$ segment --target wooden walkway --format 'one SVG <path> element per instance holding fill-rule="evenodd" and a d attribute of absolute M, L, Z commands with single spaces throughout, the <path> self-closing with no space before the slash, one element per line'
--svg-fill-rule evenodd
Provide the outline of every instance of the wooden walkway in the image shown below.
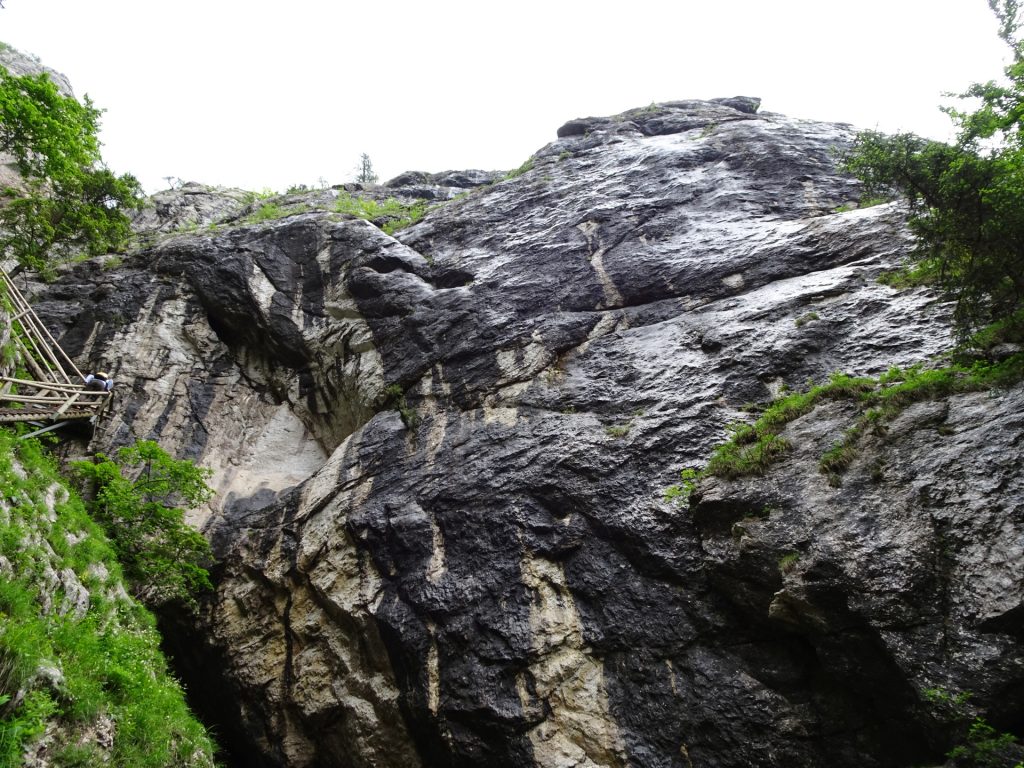
<path fill-rule="evenodd" d="M 6 272 L 0 269 L 0 293 L 4 294 L 10 312 L 11 340 L 18 355 L 18 360 L 29 377 L 21 378 L 0 376 L 0 423 L 29 422 L 49 422 L 54 424 L 85 419 L 96 421 L 110 402 L 110 393 L 86 390 L 82 374 L 45 328 Z"/>

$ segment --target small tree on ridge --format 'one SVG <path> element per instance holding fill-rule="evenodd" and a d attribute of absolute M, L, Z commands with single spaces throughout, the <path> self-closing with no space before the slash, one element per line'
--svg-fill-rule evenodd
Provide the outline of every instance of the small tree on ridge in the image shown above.
<path fill-rule="evenodd" d="M 356 182 L 368 184 L 373 184 L 377 183 L 379 178 L 373 169 L 371 160 L 368 154 L 362 152 L 360 163 L 357 167 L 357 171 Z"/>

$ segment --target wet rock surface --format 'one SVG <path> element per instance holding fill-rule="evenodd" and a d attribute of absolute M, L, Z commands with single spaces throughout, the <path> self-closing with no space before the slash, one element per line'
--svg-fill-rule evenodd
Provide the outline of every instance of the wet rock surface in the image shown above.
<path fill-rule="evenodd" d="M 194 624 L 178 621 L 179 655 L 193 692 L 224 704 L 224 723 L 248 765 L 327 766 L 899 766 L 938 762 L 948 747 L 921 691 L 936 686 L 976 691 L 976 704 L 1008 729 L 1021 697 L 1019 392 L 996 396 L 1005 417 L 984 419 L 985 395 L 964 396 L 943 405 L 953 438 L 908 424 L 862 458 L 886 464 L 882 482 L 851 478 L 834 490 L 803 451 L 760 481 L 710 485 L 692 512 L 662 499 L 682 466 L 699 466 L 744 405 L 839 370 L 868 375 L 919 361 L 949 348 L 948 309 L 925 289 L 897 292 L 875 281 L 911 247 L 898 205 L 836 213 L 860 196 L 855 182 L 836 172 L 834 151 L 851 140 L 850 128 L 758 113 L 755 98 L 659 104 L 614 117 L 573 120 L 513 179 L 403 174 L 397 189 L 474 187 L 391 238 L 372 225 L 319 207 L 270 221 L 162 237 L 106 274 L 83 265 L 39 293 L 38 306 L 73 354 L 116 370 L 121 408 L 95 439 L 103 447 L 143 435 L 216 468 L 221 503 L 206 525 L 219 557 L 218 588 Z M 825 411 L 791 426 L 808 452 L 835 436 Z M 797 567 L 782 575 L 778 559 L 799 551 Z"/>

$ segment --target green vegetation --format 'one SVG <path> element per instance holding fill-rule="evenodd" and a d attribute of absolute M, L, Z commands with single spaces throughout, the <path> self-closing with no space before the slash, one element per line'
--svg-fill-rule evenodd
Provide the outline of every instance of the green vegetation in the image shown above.
<path fill-rule="evenodd" d="M 670 486 L 664 491 L 664 498 L 667 503 L 676 503 L 685 507 L 689 502 L 690 496 L 695 491 L 697 482 L 700 478 L 701 474 L 698 470 L 691 468 L 684 468 L 680 473 L 681 482 Z"/>
<path fill-rule="evenodd" d="M 417 200 L 410 204 L 403 203 L 395 198 L 389 198 L 382 203 L 370 199 L 362 198 L 341 192 L 335 205 L 335 211 L 369 220 L 388 234 L 392 234 L 401 229 L 417 222 L 424 216 L 428 209 L 427 200 Z"/>
<path fill-rule="evenodd" d="M 920 364 L 903 370 L 895 367 L 876 379 L 854 377 L 836 372 L 827 383 L 811 387 L 807 392 L 789 394 L 772 402 L 753 424 L 739 423 L 728 426 L 730 439 L 714 450 L 703 474 L 731 478 L 761 473 L 790 449 L 790 442 L 778 434 L 789 421 L 809 412 L 823 400 L 846 400 L 851 402 L 859 415 L 841 438 L 821 457 L 820 468 L 834 483 L 856 456 L 858 441 L 867 434 L 883 434 L 888 423 L 913 402 L 937 398 L 958 392 L 978 391 L 1012 384 L 1024 379 L 1024 352 L 998 362 L 955 362 L 945 367 L 926 369 Z M 990 346 L 1007 337 L 994 326 L 975 338 Z M 1001 325 L 1002 332 L 1009 330 L 1012 319 Z"/>
<path fill-rule="evenodd" d="M 666 501 L 686 505 L 699 480 L 709 476 L 728 478 L 762 474 L 792 448 L 790 441 L 779 434 L 788 423 L 810 412 L 823 401 L 848 401 L 854 410 L 853 422 L 820 458 L 819 467 L 833 485 L 841 485 L 841 476 L 857 456 L 861 440 L 868 435 L 884 435 L 889 423 L 912 403 L 941 397 L 960 392 L 979 391 L 1012 385 L 1024 379 L 1024 351 L 994 362 L 975 359 L 1003 342 L 1021 342 L 1024 325 L 1024 309 L 976 333 L 946 366 L 927 368 L 920 364 L 904 369 L 894 367 L 878 378 L 856 377 L 836 372 L 824 384 L 812 385 L 805 392 L 788 392 L 767 405 L 753 423 L 738 422 L 727 426 L 728 440 L 714 448 L 704 470 L 684 469 L 681 482 L 664 491 Z M 870 474 L 875 481 L 881 480 L 883 465 L 877 461 Z M 758 407 L 750 404 L 744 410 L 754 410 Z M 939 425 L 940 435 L 949 433 Z"/>
<path fill-rule="evenodd" d="M 888 136 L 873 131 L 859 134 L 851 152 L 845 158 L 844 167 L 864 182 L 866 195 L 900 193 L 911 206 L 910 224 L 917 238 L 914 269 L 920 278 L 931 280 L 956 302 L 955 321 L 961 338 L 990 322 L 1015 315 L 1024 305 L 1024 219 L 1020 202 L 1024 194 L 1024 43 L 1018 34 L 1021 24 L 1018 0 L 988 0 L 999 22 L 999 36 L 1011 49 L 1013 61 L 1004 69 L 1005 81 L 976 84 L 960 96 L 980 105 L 974 112 L 945 108 L 959 132 L 953 146 L 907 134 Z"/>
<path fill-rule="evenodd" d="M 924 698 L 934 707 L 935 713 L 952 731 L 961 733 L 962 742 L 945 755 L 957 765 L 969 768 L 1024 768 L 1024 763 L 1019 759 L 1022 751 L 1013 734 L 1001 733 L 991 726 L 984 718 L 972 714 L 968 703 L 972 695 L 969 691 L 953 694 L 943 688 L 931 688 L 923 691 Z"/>
<path fill-rule="evenodd" d="M 795 568 L 800 558 L 800 553 L 796 552 L 791 552 L 781 557 L 778 563 L 779 570 L 783 574 L 788 574 Z"/>
<path fill-rule="evenodd" d="M 107 765 L 113 768 L 162 768 L 213 766 L 213 743 L 187 709 L 181 689 L 167 673 L 153 617 L 122 591 L 120 567 L 102 530 L 90 519 L 81 500 L 63 484 L 51 459 L 37 440 L 16 440 L 10 432 L 0 430 L 0 557 L 13 566 L 0 570 L 0 768 L 21 766 L 23 751 L 45 732 L 51 764 L 57 766 Z M 99 746 L 109 736 L 113 746 Z"/>
<path fill-rule="evenodd" d="M 2 189 L 0 252 L 23 265 L 51 275 L 53 258 L 80 252 L 97 255 L 124 247 L 131 233 L 126 211 L 140 207 L 141 186 L 132 175 L 117 176 L 102 165 L 97 134 L 101 112 L 86 98 L 84 104 L 60 94 L 48 75 L 16 76 L 0 69 L 0 150 L 12 154 L 23 180 L 19 188 Z"/>
<path fill-rule="evenodd" d="M 534 158 L 532 157 L 525 161 L 522 165 L 517 168 L 506 173 L 503 180 L 508 180 L 516 178 L 524 174 L 533 169 L 534 165 Z"/>
<path fill-rule="evenodd" d="M 934 274 L 930 269 L 920 264 L 907 264 L 900 268 L 883 272 L 877 278 L 878 282 L 896 289 L 905 289 L 934 283 Z"/>
<path fill-rule="evenodd" d="M 385 410 L 397 410 L 403 422 L 407 429 L 414 431 L 419 424 L 420 418 L 416 410 L 408 404 L 404 391 L 400 385 L 392 384 L 385 388 L 381 396 L 381 407 Z"/>
<path fill-rule="evenodd" d="M 833 209 L 835 213 L 843 213 L 855 210 L 863 209 L 889 202 L 893 199 L 892 194 L 887 197 L 879 195 L 864 195 L 857 203 L 851 202 L 840 205 Z"/>
<path fill-rule="evenodd" d="M 281 218 L 286 215 L 286 211 L 276 203 L 268 202 L 256 209 L 244 219 L 244 223 L 258 223 Z"/>
<path fill-rule="evenodd" d="M 794 321 L 796 327 L 801 327 L 806 324 L 820 319 L 819 315 L 816 311 L 812 311 L 797 317 Z"/>
<path fill-rule="evenodd" d="M 873 380 L 853 377 L 836 372 L 827 383 L 811 387 L 807 392 L 793 393 L 780 398 L 770 404 L 753 424 L 738 423 L 727 426 L 731 438 L 714 450 L 703 473 L 729 478 L 752 474 L 761 474 L 775 461 L 790 449 L 789 441 L 779 436 L 778 432 L 790 421 L 811 411 L 823 399 L 845 399 L 854 400 L 873 386 Z"/>
<path fill-rule="evenodd" d="M 608 436 L 615 438 L 621 438 L 626 436 L 629 432 L 632 426 L 632 421 L 621 425 L 611 425 L 606 427 L 605 431 Z"/>
<path fill-rule="evenodd" d="M 283 205 L 276 202 L 265 202 L 254 210 L 240 222 L 244 224 L 256 224 L 280 219 L 310 211 L 310 206 L 302 203 L 295 203 L 288 205 Z M 196 224 L 188 228 L 183 227 L 180 231 L 185 232 L 191 232 L 198 231 L 198 225 Z"/>
<path fill-rule="evenodd" d="M 93 462 L 82 461 L 73 463 L 73 470 L 93 487 L 93 500 L 87 504 L 90 514 L 106 531 L 136 597 L 152 607 L 176 600 L 193 601 L 196 594 L 211 587 L 205 566 L 214 561 L 208 543 L 198 531 L 185 524 L 183 507 L 195 508 L 210 498 L 213 490 L 205 483 L 212 471 L 197 467 L 191 461 L 173 459 L 154 441 L 138 441 L 135 445 L 121 448 L 114 459 L 98 453 Z"/>
<path fill-rule="evenodd" d="M 265 188 L 258 192 L 251 191 L 244 193 L 243 202 L 246 205 L 251 205 L 257 202 L 267 200 L 277 195 L 274 191 L 268 188 Z"/>
<path fill-rule="evenodd" d="M 1008 765 L 1012 755 L 1020 755 L 1020 750 L 1016 748 L 1016 739 L 1012 733 L 1000 733 L 979 716 L 971 723 L 964 743 L 953 748 L 947 755 L 957 766 L 968 766 L 980 768 L 1002 768 Z M 1012 768 L 1024 768 L 1024 763 L 1018 760 Z"/>

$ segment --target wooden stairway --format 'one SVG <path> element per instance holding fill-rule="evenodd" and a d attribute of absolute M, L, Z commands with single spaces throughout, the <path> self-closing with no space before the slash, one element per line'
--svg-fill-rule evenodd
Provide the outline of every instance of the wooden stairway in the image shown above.
<path fill-rule="evenodd" d="M 0 376 L 0 423 L 33 422 L 52 425 L 40 431 L 48 431 L 66 423 L 87 419 L 96 422 L 111 400 L 110 393 L 86 390 L 82 374 L 45 328 L 6 272 L 0 269 L 0 296 L 4 297 L 11 325 L 11 340 L 19 360 L 28 376 L 19 378 Z"/>

